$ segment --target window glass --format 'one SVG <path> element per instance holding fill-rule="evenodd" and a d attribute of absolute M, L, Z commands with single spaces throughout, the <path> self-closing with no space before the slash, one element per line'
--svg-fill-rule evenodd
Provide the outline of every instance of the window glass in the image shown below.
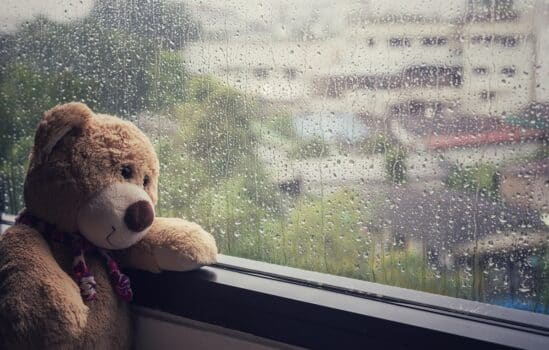
<path fill-rule="evenodd" d="M 407 47 L 411 46 L 410 39 L 405 37 L 394 37 L 389 39 L 389 46 L 396 47 Z"/>
<path fill-rule="evenodd" d="M 75 100 L 85 102 L 96 111 L 115 114 L 132 121 L 150 136 L 160 157 L 161 172 L 158 214 L 193 219 L 215 235 L 222 253 L 536 312 L 549 313 L 549 62 L 549 2 L 545 0 L 405 0 L 299 0 L 230 0 L 225 2 L 149 0 L 103 0 L 66 3 L 52 0 L 5 1 L 0 18 L 0 210 L 15 213 L 22 207 L 22 189 L 26 160 L 40 113 L 56 104 Z"/>
<path fill-rule="evenodd" d="M 506 66 L 501 69 L 501 74 L 502 74 L 507 77 L 509 77 L 509 78 L 514 76 L 516 72 L 516 70 L 514 66 Z"/>
<path fill-rule="evenodd" d="M 446 45 L 447 43 L 447 38 L 441 37 L 425 37 L 423 38 L 422 39 L 422 44 L 425 46 L 433 46 L 437 45 L 439 46 Z"/>
<path fill-rule="evenodd" d="M 488 68 L 484 67 L 475 67 L 474 69 L 473 67 L 473 72 L 477 75 L 484 75 L 488 74 Z"/>

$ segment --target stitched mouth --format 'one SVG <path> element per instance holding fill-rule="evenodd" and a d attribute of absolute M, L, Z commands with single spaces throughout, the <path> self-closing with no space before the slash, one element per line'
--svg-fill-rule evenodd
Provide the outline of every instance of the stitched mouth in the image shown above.
<path fill-rule="evenodd" d="M 116 228 L 113 226 L 111 226 L 112 230 L 106 237 L 106 241 L 113 247 L 115 247 L 115 246 L 110 240 L 111 236 L 116 232 Z"/>

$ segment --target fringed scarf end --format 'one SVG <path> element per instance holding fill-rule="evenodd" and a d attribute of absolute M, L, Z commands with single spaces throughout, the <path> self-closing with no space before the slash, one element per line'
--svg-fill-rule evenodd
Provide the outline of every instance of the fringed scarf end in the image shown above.
<path fill-rule="evenodd" d="M 16 224 L 23 224 L 36 228 L 47 239 L 61 243 L 70 245 L 73 251 L 74 257 L 72 266 L 74 279 L 79 286 L 82 297 L 85 301 L 92 301 L 97 299 L 97 284 L 93 276 L 89 270 L 85 260 L 85 253 L 89 251 L 97 251 L 105 258 L 111 282 L 116 293 L 122 300 L 131 301 L 133 296 L 129 277 L 122 273 L 115 262 L 106 250 L 98 248 L 85 239 L 81 234 L 68 234 L 57 230 L 52 226 L 33 216 L 25 210 L 16 218 Z"/>

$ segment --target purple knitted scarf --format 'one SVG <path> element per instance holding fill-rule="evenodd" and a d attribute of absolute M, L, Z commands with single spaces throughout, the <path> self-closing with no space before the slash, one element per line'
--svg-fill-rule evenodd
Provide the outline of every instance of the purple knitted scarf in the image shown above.
<path fill-rule="evenodd" d="M 24 210 L 16 219 L 16 224 L 23 224 L 32 227 L 41 233 L 45 239 L 53 241 L 71 246 L 74 257 L 72 266 L 73 270 L 73 278 L 79 286 L 82 297 L 86 302 L 97 299 L 96 283 L 94 278 L 91 274 L 85 260 L 85 253 L 97 252 L 105 258 L 111 282 L 115 291 L 120 298 L 126 301 L 131 301 L 133 294 L 128 277 L 120 271 L 117 264 L 109 254 L 107 250 L 96 247 L 79 233 L 68 233 L 57 230 L 54 226 L 41 220 Z"/>

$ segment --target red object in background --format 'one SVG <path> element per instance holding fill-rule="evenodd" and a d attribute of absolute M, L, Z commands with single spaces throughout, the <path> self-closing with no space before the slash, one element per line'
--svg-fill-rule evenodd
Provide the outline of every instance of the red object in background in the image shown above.
<path fill-rule="evenodd" d="M 477 145 L 503 143 L 538 139 L 545 135 L 543 131 L 535 129 L 525 129 L 509 127 L 503 127 L 496 130 L 478 133 L 479 134 L 450 134 L 431 136 L 427 137 L 425 142 L 427 149 L 443 149 L 455 147 L 473 146 Z"/>

